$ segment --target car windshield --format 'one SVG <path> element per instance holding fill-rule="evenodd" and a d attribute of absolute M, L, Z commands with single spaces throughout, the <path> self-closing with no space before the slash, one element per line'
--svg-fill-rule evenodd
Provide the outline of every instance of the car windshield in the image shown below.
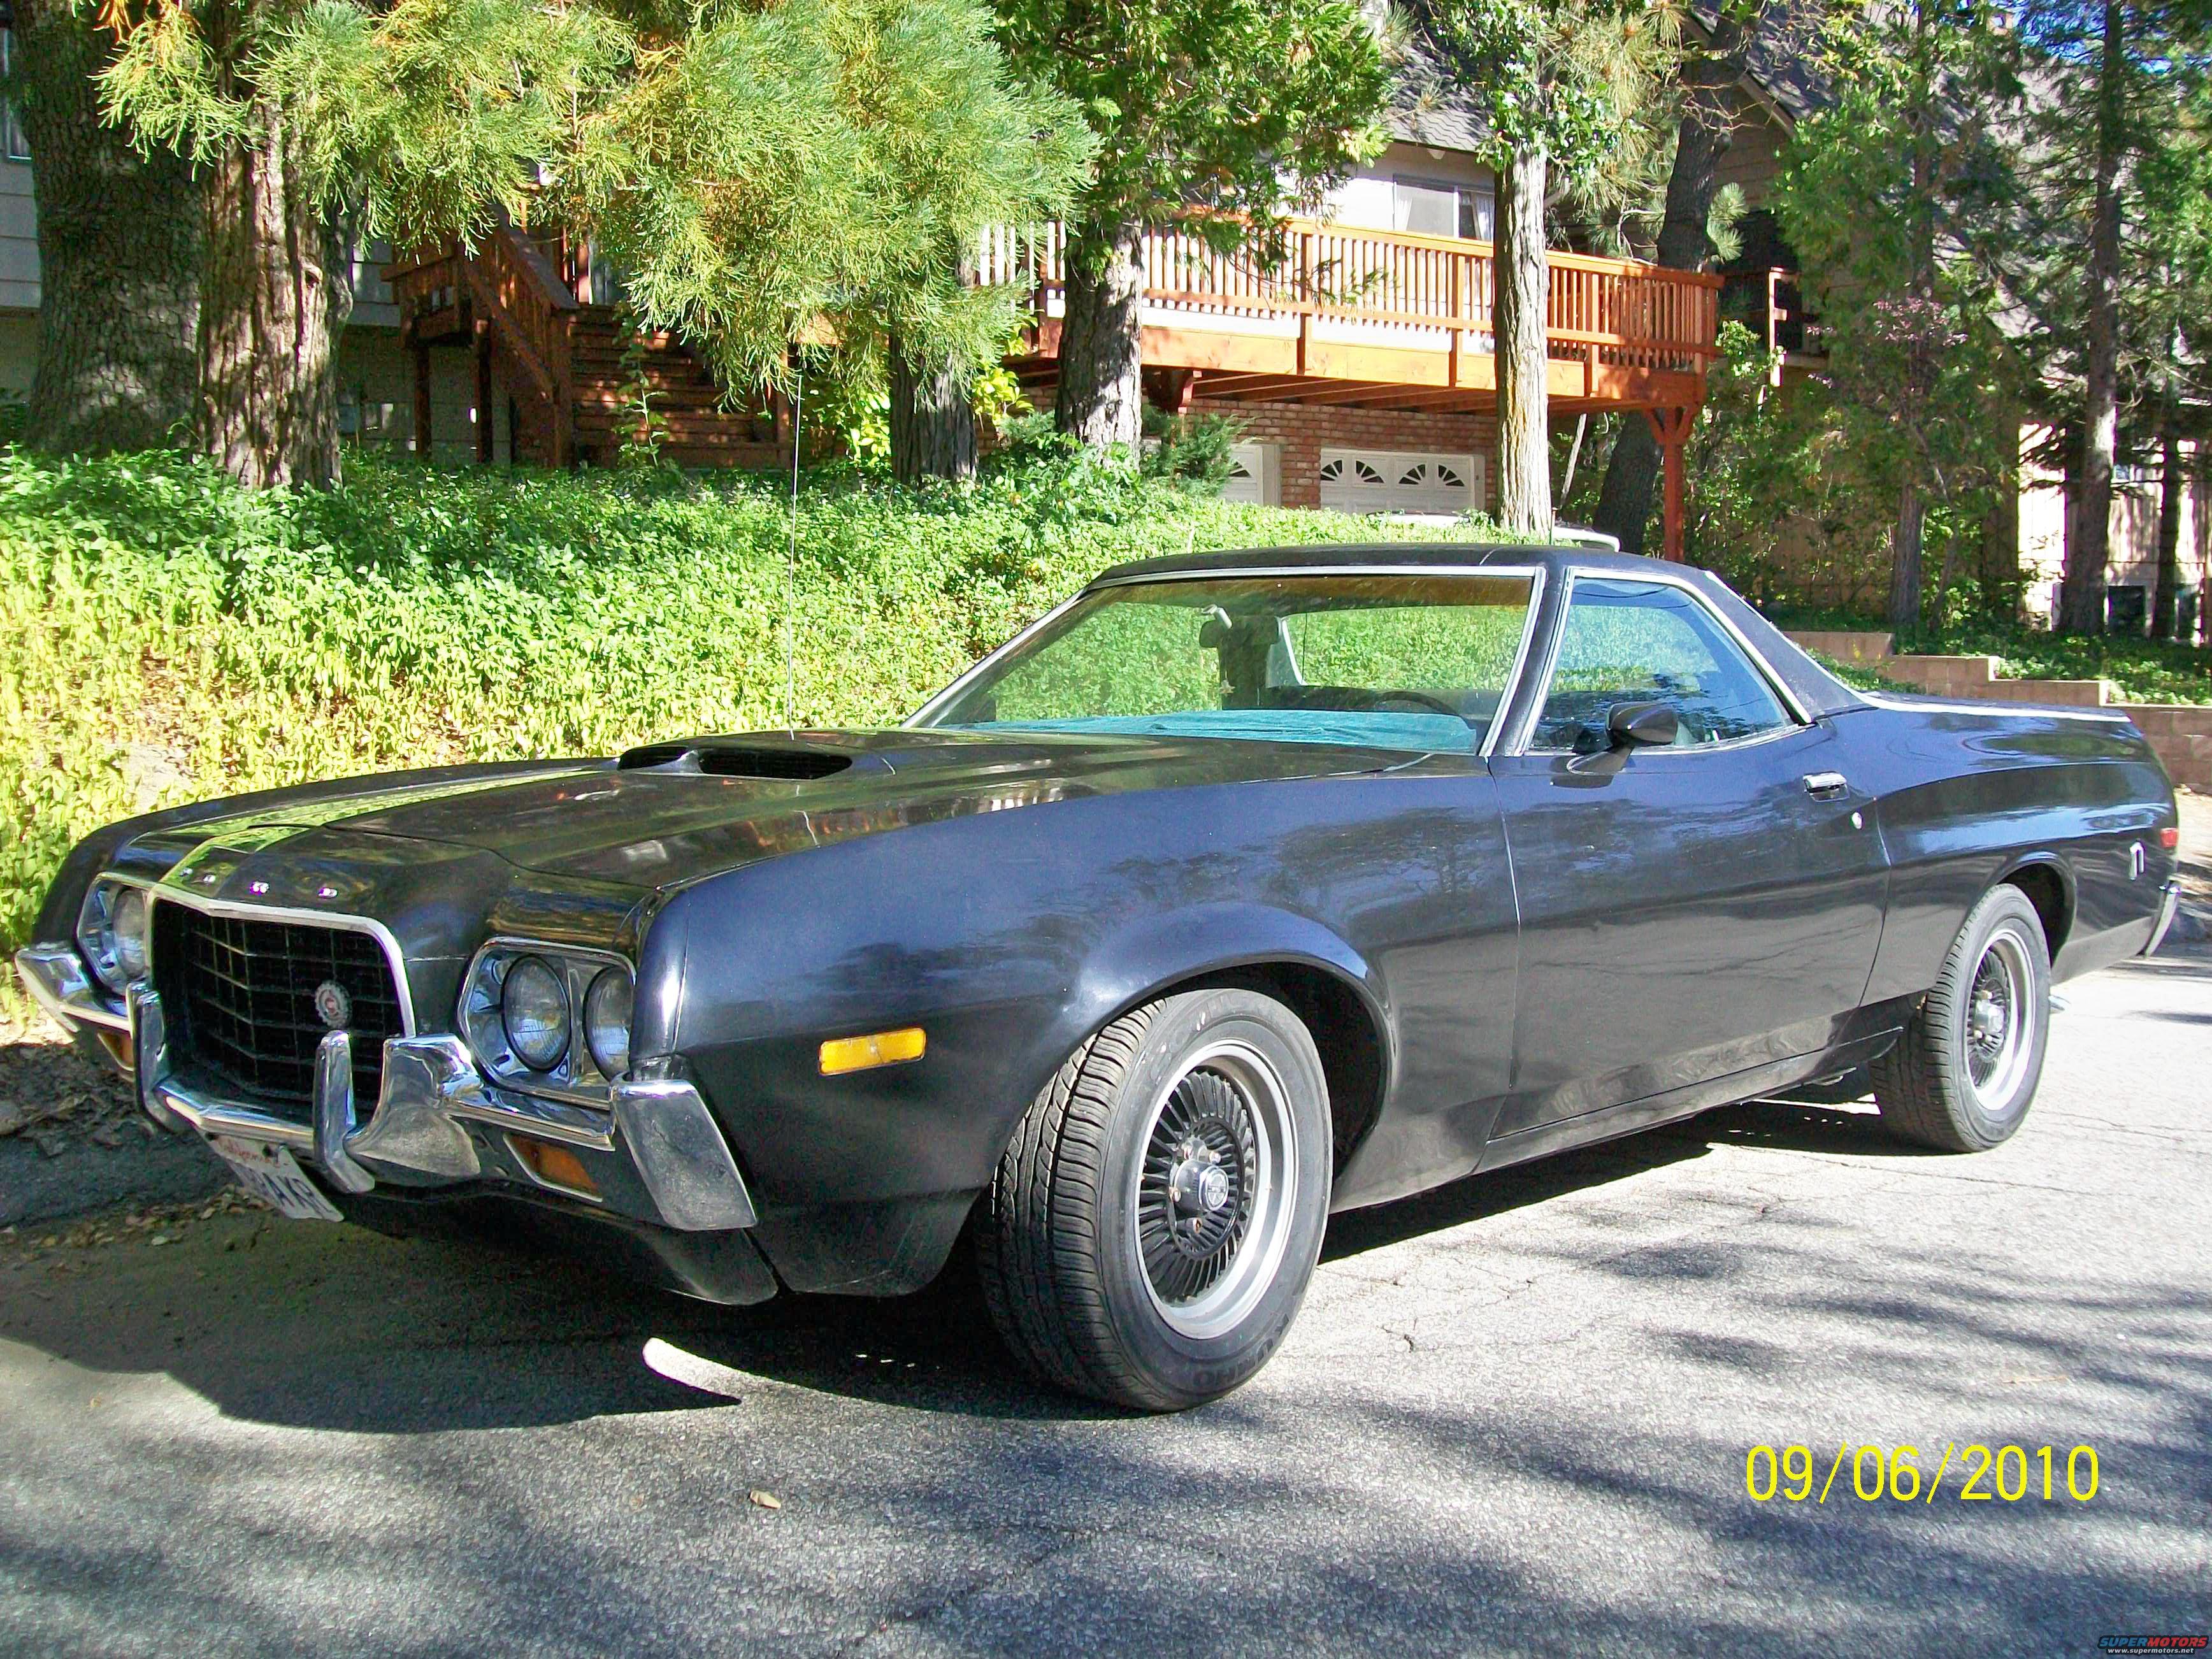
<path fill-rule="evenodd" d="M 1525 630 L 1533 583 L 1528 574 L 1420 573 L 1228 576 L 1123 583 L 1091 593 L 918 720 L 939 727 L 1098 732 L 1342 744 L 1423 751 L 1477 751 L 1504 693 Z"/>

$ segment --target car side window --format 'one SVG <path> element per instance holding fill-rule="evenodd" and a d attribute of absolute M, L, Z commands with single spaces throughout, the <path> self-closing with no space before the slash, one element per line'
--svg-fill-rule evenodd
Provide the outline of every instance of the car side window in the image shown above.
<path fill-rule="evenodd" d="M 1576 580 L 1551 679 L 1528 745 L 1533 751 L 1583 751 L 1605 746 L 1607 724 L 1613 709 L 1624 704 L 1660 702 L 1673 708 L 1680 723 L 1677 744 L 1691 746 L 1738 741 L 1795 724 L 1764 676 L 1700 601 L 1673 585 L 1624 579 L 1585 577 Z"/>

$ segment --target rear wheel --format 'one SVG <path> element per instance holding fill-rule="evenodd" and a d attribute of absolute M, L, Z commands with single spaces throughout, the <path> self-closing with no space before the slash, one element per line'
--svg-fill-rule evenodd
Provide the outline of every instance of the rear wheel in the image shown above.
<path fill-rule="evenodd" d="M 1895 1048 L 1872 1066 L 1875 1095 L 1885 1124 L 1902 1138 L 1940 1150 L 1984 1151 L 2011 1137 L 2023 1121 L 2039 1081 L 2048 1031 L 2050 967 L 2045 936 L 2035 908 L 2017 888 L 2002 884 L 1986 894 L 1966 918 L 1946 959 L 1942 971 Z"/>
<path fill-rule="evenodd" d="M 1316 1259 L 1328 1210 L 1332 1143 L 1324 1074 L 1310 1033 L 1287 1007 L 1255 991 L 1218 988 L 1169 997 L 1117 1019 L 1077 1050 L 1029 1109 L 1002 1158 L 978 1221 L 976 1261 L 992 1317 L 1018 1358 L 1039 1377 L 1075 1392 L 1143 1410 L 1178 1410 L 1219 1396 L 1251 1377 L 1274 1352 L 1297 1312 Z"/>

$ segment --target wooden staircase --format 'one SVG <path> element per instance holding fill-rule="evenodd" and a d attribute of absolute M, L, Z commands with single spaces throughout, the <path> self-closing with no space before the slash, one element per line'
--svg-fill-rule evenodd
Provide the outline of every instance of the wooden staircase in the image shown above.
<path fill-rule="evenodd" d="M 419 452 L 428 453 L 431 422 L 429 351 L 459 346 L 474 354 L 477 459 L 494 459 L 495 401 L 500 382 L 513 402 L 513 455 L 517 461 L 556 467 L 614 464 L 625 444 L 655 441 L 662 459 L 685 466 L 775 467 L 788 454 L 779 410 L 730 407 L 712 373 L 679 340 L 666 335 L 629 336 L 617 306 L 595 301 L 588 261 L 558 242 L 548 247 L 502 226 L 470 252 L 453 243 L 423 250 L 385 268 L 416 368 L 415 428 Z"/>

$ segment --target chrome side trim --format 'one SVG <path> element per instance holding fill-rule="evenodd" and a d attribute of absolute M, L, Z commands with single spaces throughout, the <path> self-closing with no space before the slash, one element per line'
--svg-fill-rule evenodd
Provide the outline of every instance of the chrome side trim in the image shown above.
<path fill-rule="evenodd" d="M 2024 719 L 2067 718 L 2117 723 L 2129 723 L 2132 718 L 2123 711 L 2085 707 L 2013 703 L 2007 700 L 1955 701 L 1936 698 L 1907 700 L 1879 691 L 1851 689 L 1861 702 L 1873 707 L 1905 713 L 1958 713 Z"/>
<path fill-rule="evenodd" d="M 118 1030 L 129 1030 L 129 1012 L 109 1006 L 73 944 L 62 945 L 34 945 L 17 950 L 14 958 L 16 972 L 34 1001 L 68 1030 L 82 1022 Z"/>
<path fill-rule="evenodd" d="M 678 1079 L 635 1079 L 614 1085 L 613 1111 L 620 1133 L 663 1218 L 672 1227 L 690 1232 L 749 1228 L 757 1224 L 757 1212 L 727 1146 L 696 1087 Z"/>

